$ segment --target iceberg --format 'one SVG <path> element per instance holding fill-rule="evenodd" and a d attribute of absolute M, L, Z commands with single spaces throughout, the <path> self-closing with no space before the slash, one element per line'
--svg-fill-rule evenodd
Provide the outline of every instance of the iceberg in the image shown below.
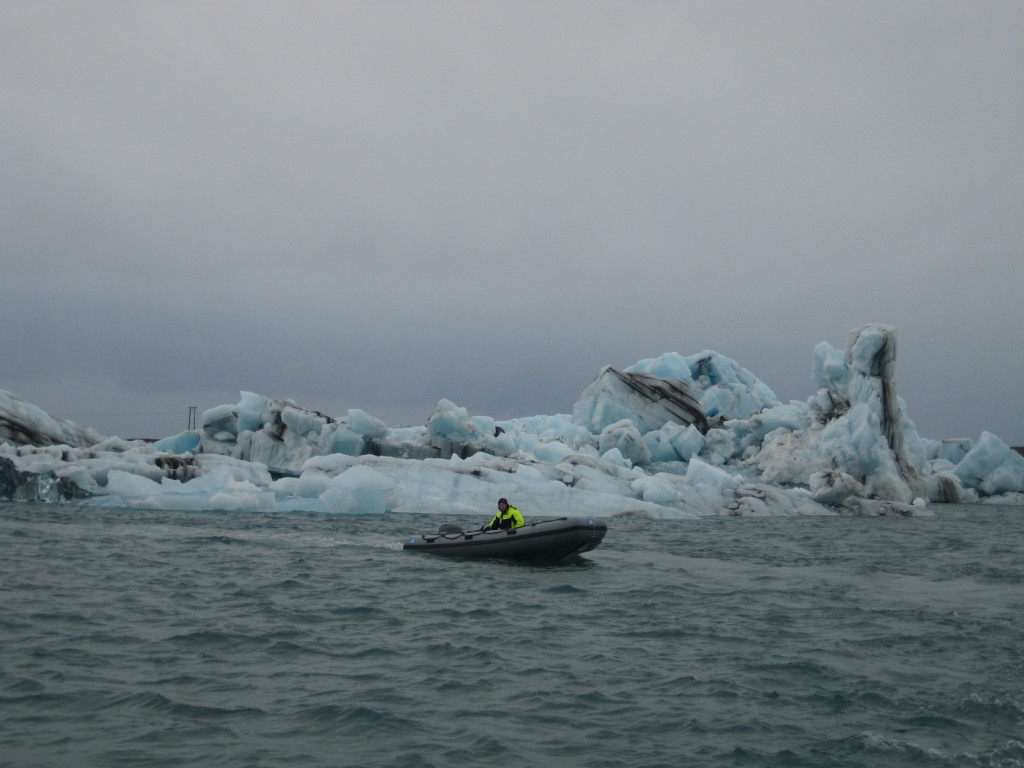
<path fill-rule="evenodd" d="M 496 420 L 442 399 L 421 427 L 394 427 L 358 408 L 336 417 L 252 392 L 241 392 L 239 402 L 206 409 L 197 428 L 151 443 L 104 436 L 53 417 L 9 392 L 0 391 L 0 498 L 140 509 L 215 509 L 342 514 L 416 513 L 488 516 L 497 498 L 506 496 L 529 517 L 644 515 L 668 520 L 712 516 L 826 515 L 930 515 L 929 502 L 1024 504 L 1024 457 L 987 431 L 975 442 L 965 438 L 930 440 L 920 437 L 895 386 L 896 328 L 876 322 L 851 331 L 842 351 L 823 341 L 813 351 L 812 382 L 817 390 L 805 400 L 782 403 L 764 382 L 729 358 L 708 350 L 687 357 L 673 352 L 620 369 L 609 366 L 600 370 L 568 413 Z"/>
<path fill-rule="evenodd" d="M 0 443 L 41 447 L 45 446 L 64 445 L 75 447 L 88 446 L 100 441 L 102 437 L 93 430 L 80 428 L 71 421 L 56 419 L 37 406 L 24 400 L 9 392 L 0 389 Z"/>
<path fill-rule="evenodd" d="M 708 423 L 697 396 L 685 380 L 658 376 L 638 371 L 623 372 L 609 366 L 601 371 L 593 383 L 585 389 L 573 410 L 573 422 L 597 434 L 612 424 L 628 420 L 642 435 L 672 422 L 687 426 L 695 423 L 702 433 L 707 431 Z"/>

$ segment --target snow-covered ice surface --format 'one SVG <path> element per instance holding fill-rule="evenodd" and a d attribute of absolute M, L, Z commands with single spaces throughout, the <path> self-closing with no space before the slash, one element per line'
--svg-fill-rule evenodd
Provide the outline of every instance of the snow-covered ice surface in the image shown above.
<path fill-rule="evenodd" d="M 844 351 L 823 342 L 814 349 L 813 376 L 816 391 L 805 401 L 779 402 L 770 388 L 738 363 L 711 350 L 688 356 L 670 353 L 622 369 L 603 368 L 568 413 L 497 421 L 443 399 L 423 426 L 394 428 L 360 409 L 335 417 L 245 391 L 237 404 L 217 406 L 204 412 L 200 428 L 150 443 L 104 436 L 53 417 L 10 393 L 0 390 L 0 498 L 158 509 L 210 509 L 380 514 L 388 512 L 489 515 L 498 497 L 507 497 L 529 517 L 641 514 L 661 518 L 727 515 L 928 514 L 928 502 L 1024 504 L 1024 459 L 990 432 L 973 439 L 927 440 L 919 435 L 895 389 L 896 333 L 891 326 L 873 324 L 851 331 Z"/>

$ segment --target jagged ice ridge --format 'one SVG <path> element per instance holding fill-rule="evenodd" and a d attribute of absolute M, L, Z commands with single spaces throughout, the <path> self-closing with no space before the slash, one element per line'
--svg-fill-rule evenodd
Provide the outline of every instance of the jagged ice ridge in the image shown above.
<path fill-rule="evenodd" d="M 814 350 L 813 375 L 816 392 L 805 401 L 779 402 L 770 388 L 734 361 L 710 350 L 686 357 L 672 352 L 620 370 L 607 366 L 583 392 L 570 413 L 497 421 L 442 399 L 424 426 L 393 428 L 360 409 L 336 418 L 287 402 L 244 391 L 239 402 L 205 411 L 200 428 L 150 443 L 103 436 L 56 418 L 9 393 L 0 391 L 0 497 L 151 509 L 212 509 L 377 514 L 392 512 L 487 515 L 498 496 L 508 497 L 529 516 L 643 514 L 664 519 L 724 515 L 929 514 L 928 502 L 990 502 L 1024 504 L 1024 458 L 987 431 L 977 439 L 927 440 L 919 436 L 895 390 L 896 332 L 892 326 L 872 324 L 851 331 L 843 352 L 822 341 Z"/>

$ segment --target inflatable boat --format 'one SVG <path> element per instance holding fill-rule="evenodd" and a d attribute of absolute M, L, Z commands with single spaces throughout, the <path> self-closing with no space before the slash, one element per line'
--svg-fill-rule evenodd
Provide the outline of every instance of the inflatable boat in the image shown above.
<path fill-rule="evenodd" d="M 605 523 L 595 518 L 579 517 L 567 517 L 527 524 L 517 528 L 492 530 L 464 530 L 457 525 L 443 524 L 437 534 L 415 536 L 404 542 L 403 549 L 412 551 L 427 552 L 450 557 L 488 557 L 530 560 L 557 561 L 595 549 L 601 542 L 607 530 Z"/>

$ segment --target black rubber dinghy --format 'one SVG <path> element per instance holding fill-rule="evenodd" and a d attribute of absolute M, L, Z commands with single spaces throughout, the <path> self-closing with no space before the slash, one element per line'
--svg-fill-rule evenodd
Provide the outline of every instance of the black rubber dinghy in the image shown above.
<path fill-rule="evenodd" d="M 426 552 L 451 557 L 474 558 L 506 558 L 539 561 L 557 561 L 595 549 L 601 542 L 607 530 L 606 524 L 599 519 L 584 517 L 567 517 L 527 524 L 517 528 L 501 530 L 475 530 L 467 531 L 450 524 L 443 525 L 437 534 L 415 536 L 405 542 L 402 549 L 413 551 Z"/>

